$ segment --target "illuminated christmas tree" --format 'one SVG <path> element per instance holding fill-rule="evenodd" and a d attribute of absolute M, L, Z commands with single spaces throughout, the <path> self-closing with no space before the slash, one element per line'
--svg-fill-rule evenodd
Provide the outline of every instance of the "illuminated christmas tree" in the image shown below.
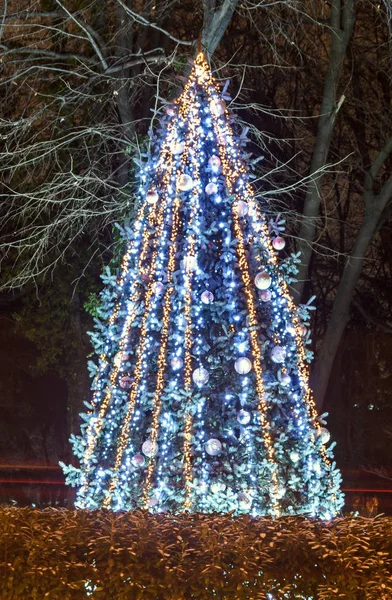
<path fill-rule="evenodd" d="M 317 415 L 308 382 L 309 336 L 307 328 L 308 307 L 295 307 L 287 287 L 295 268 L 295 257 L 278 257 L 285 245 L 278 221 L 270 228 L 255 199 L 244 149 L 244 136 L 236 135 L 223 98 L 203 55 L 199 54 L 179 100 L 167 106 L 149 155 L 140 170 L 139 209 L 131 231 L 127 231 L 128 244 L 117 280 L 107 273 L 99 321 L 92 339 L 99 356 L 97 365 L 89 363 L 94 372 L 93 395 L 80 437 L 73 437 L 74 451 L 80 460 L 80 469 L 65 467 L 69 482 L 78 487 L 77 507 L 130 510 L 141 506 L 155 512 L 229 512 L 276 516 L 302 513 L 327 519 L 337 513 L 343 504 L 338 471 L 333 462 L 329 435 Z"/>

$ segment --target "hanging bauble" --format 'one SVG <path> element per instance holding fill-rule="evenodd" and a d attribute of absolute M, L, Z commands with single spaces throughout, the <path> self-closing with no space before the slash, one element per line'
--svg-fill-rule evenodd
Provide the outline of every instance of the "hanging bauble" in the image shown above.
<path fill-rule="evenodd" d="M 177 141 L 179 142 L 175 142 L 172 146 L 172 150 L 173 154 L 177 155 L 183 153 L 185 149 L 185 143 L 182 141 Z"/>
<path fill-rule="evenodd" d="M 283 498 L 286 492 L 286 487 L 281 483 L 277 485 L 276 494 L 277 499 L 279 499 Z"/>
<path fill-rule="evenodd" d="M 152 497 L 148 499 L 147 504 L 149 508 L 153 508 L 153 507 L 157 506 L 158 502 L 158 499 L 154 497 Z"/>
<path fill-rule="evenodd" d="M 288 373 L 282 370 L 279 370 L 277 375 L 278 377 L 279 382 L 284 386 L 288 386 L 291 382 L 291 378 Z"/>
<path fill-rule="evenodd" d="M 174 116 L 176 113 L 175 107 L 173 105 L 169 105 L 165 107 L 165 112 L 170 116 Z"/>
<path fill-rule="evenodd" d="M 330 437 L 330 433 L 326 428 L 322 427 L 319 431 L 319 435 L 321 438 L 321 439 L 322 444 L 326 444 L 329 442 L 331 435 Z"/>
<path fill-rule="evenodd" d="M 174 370 L 180 370 L 183 365 L 183 361 L 180 357 L 174 356 L 176 357 L 171 358 L 170 362 L 171 366 Z"/>
<path fill-rule="evenodd" d="M 221 161 L 219 157 L 215 155 L 214 155 L 210 157 L 208 161 L 209 166 L 214 170 L 216 170 L 220 167 L 221 163 Z"/>
<path fill-rule="evenodd" d="M 131 377 L 127 376 L 123 376 L 125 377 L 121 377 L 120 382 L 119 384 L 122 389 L 128 390 L 130 389 L 132 384 L 132 380 Z"/>
<path fill-rule="evenodd" d="M 266 272 L 262 271 L 258 273 L 257 274 L 254 281 L 257 288 L 261 290 L 265 290 L 269 288 L 271 285 L 271 279 L 270 275 Z"/>
<path fill-rule="evenodd" d="M 295 334 L 296 336 L 296 330 L 294 324 L 290 322 L 287 323 L 285 328 L 288 333 L 294 336 Z"/>
<path fill-rule="evenodd" d="M 114 357 L 113 362 L 116 367 L 120 367 L 122 362 L 128 360 L 129 356 L 126 352 L 122 351 L 119 351 Z"/>
<path fill-rule="evenodd" d="M 186 174 L 182 174 L 179 178 L 178 183 L 178 189 L 182 191 L 187 191 L 193 188 L 194 184 L 193 180 L 190 176 Z"/>
<path fill-rule="evenodd" d="M 245 510 L 250 508 L 252 504 L 252 499 L 250 495 L 245 493 L 246 492 L 240 492 L 237 497 L 239 508 Z"/>
<path fill-rule="evenodd" d="M 269 290 L 264 290 L 260 292 L 260 298 L 263 302 L 267 302 L 271 301 L 272 295 L 271 291 Z"/>
<path fill-rule="evenodd" d="M 296 451 L 292 451 L 289 456 L 290 456 L 290 458 L 293 463 L 297 463 L 300 459 L 300 456 L 298 452 Z"/>
<path fill-rule="evenodd" d="M 158 192 L 155 190 L 149 190 L 146 195 L 146 199 L 149 204 L 154 204 L 158 201 L 159 197 Z"/>
<path fill-rule="evenodd" d="M 145 458 L 142 454 L 138 453 L 139 454 L 136 454 L 132 457 L 131 462 L 134 467 L 140 468 L 144 466 L 145 464 Z"/>
<path fill-rule="evenodd" d="M 279 251 L 283 249 L 284 249 L 286 243 L 284 239 L 280 236 L 276 236 L 272 241 L 272 244 L 275 250 Z"/>
<path fill-rule="evenodd" d="M 245 410 L 240 410 L 237 414 L 237 421 L 242 425 L 247 425 L 251 420 L 251 413 Z"/>
<path fill-rule="evenodd" d="M 210 104 L 210 108 L 212 115 L 218 117 L 224 114 L 225 112 L 225 104 L 223 100 L 212 100 Z"/>
<path fill-rule="evenodd" d="M 274 346 L 276 347 L 272 348 L 270 356 L 271 356 L 271 360 L 276 363 L 282 363 L 285 361 L 286 357 L 286 349 L 281 346 Z"/>
<path fill-rule="evenodd" d="M 216 183 L 211 182 L 207 184 L 205 188 L 205 191 L 207 195 L 212 195 L 217 193 L 218 191 L 218 187 Z"/>
<path fill-rule="evenodd" d="M 246 357 L 239 357 L 235 362 L 235 366 L 234 364 L 235 369 L 239 374 L 244 375 L 250 372 L 252 368 L 252 364 L 250 360 Z"/>
<path fill-rule="evenodd" d="M 248 205 L 245 201 L 241 200 L 240 199 L 237 203 L 236 201 L 235 208 L 236 214 L 241 217 L 246 216 L 248 213 Z"/>
<path fill-rule="evenodd" d="M 201 301 L 205 304 L 211 304 L 214 300 L 214 295 L 211 291 L 207 290 L 205 290 L 201 295 Z"/>
<path fill-rule="evenodd" d="M 211 438 L 206 442 L 205 446 L 205 450 L 209 455 L 214 456 L 219 455 L 222 450 L 222 446 L 221 442 L 217 439 Z"/>
<path fill-rule="evenodd" d="M 307 333 L 307 327 L 303 324 L 302 323 L 298 325 L 298 329 L 299 333 L 302 337 L 305 337 Z"/>
<path fill-rule="evenodd" d="M 192 375 L 192 378 L 195 384 L 199 386 L 203 386 L 204 385 L 208 382 L 209 378 L 209 374 L 207 370 L 202 367 L 198 367 L 200 368 L 195 369 Z"/>
<path fill-rule="evenodd" d="M 147 439 L 142 445 L 142 451 L 145 456 L 150 457 L 154 457 L 158 452 L 158 448 L 157 444 L 150 439 Z"/>
<path fill-rule="evenodd" d="M 153 283 L 152 289 L 154 294 L 161 294 L 164 288 L 164 284 L 161 281 L 157 281 Z"/>
<path fill-rule="evenodd" d="M 183 259 L 184 269 L 187 271 L 193 271 L 196 269 L 197 265 L 197 261 L 196 256 L 192 255 L 188 255 Z"/>

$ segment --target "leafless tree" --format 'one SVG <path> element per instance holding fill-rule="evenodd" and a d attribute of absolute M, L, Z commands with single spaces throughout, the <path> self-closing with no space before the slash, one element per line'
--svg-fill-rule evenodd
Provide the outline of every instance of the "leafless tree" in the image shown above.
<path fill-rule="evenodd" d="M 26 0 L 8 0 L 0 17 L 0 48 L 2 52 L 2 101 L 0 169 L 3 175 L 1 212 L 3 236 L 0 248 L 4 265 L 15 264 L 13 276 L 5 278 L 3 286 L 22 286 L 51 272 L 82 236 L 92 241 L 86 263 L 108 246 L 108 230 L 114 222 L 133 217 L 133 160 L 148 135 L 148 124 L 158 108 L 158 97 L 171 97 L 179 85 L 174 75 L 186 72 L 188 58 L 194 56 L 196 39 L 200 39 L 219 77 L 231 77 L 238 92 L 231 106 L 245 112 L 254 138 L 263 145 L 269 170 L 278 173 L 274 184 L 265 182 L 265 198 L 275 197 L 279 182 L 286 198 L 292 199 L 287 211 L 298 225 L 296 246 L 303 252 L 299 282 L 294 291 L 298 301 L 315 285 L 326 302 L 323 341 L 319 345 L 313 381 L 321 408 L 333 363 L 354 300 L 358 304 L 358 281 L 369 265 L 367 257 L 371 248 L 379 243 L 378 232 L 389 217 L 392 183 L 389 173 L 392 153 L 390 33 L 391 2 L 367 0 L 312 0 L 260 1 L 248 0 L 156 1 L 116 0 L 73 3 L 67 0 L 56 0 L 43 4 Z"/>

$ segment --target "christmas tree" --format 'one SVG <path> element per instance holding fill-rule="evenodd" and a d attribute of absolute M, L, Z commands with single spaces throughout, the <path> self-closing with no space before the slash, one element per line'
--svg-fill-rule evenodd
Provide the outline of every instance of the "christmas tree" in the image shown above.
<path fill-rule="evenodd" d="M 128 244 L 117 280 L 107 271 L 100 312 L 92 338 L 99 357 L 97 364 L 89 363 L 93 374 L 93 396 L 84 419 L 81 436 L 72 438 L 75 454 L 80 458 L 80 468 L 64 466 L 70 484 L 78 485 L 77 507 L 129 510 L 139 507 L 155 511 L 230 512 L 263 515 L 305 514 L 329 519 L 341 509 L 340 475 L 333 462 L 329 434 L 317 414 L 308 381 L 308 307 L 295 307 L 288 286 L 298 257 L 278 257 L 285 245 L 278 220 L 269 226 L 256 201 L 244 148 L 245 137 L 234 133 L 236 127 L 202 52 L 198 54 L 180 98 L 166 106 L 160 129 L 140 170 L 139 209 L 131 230 L 127 229 Z"/>

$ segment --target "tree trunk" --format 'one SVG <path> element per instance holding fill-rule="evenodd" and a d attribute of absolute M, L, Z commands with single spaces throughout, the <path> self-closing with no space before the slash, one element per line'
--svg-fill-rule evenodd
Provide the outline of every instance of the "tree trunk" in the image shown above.
<path fill-rule="evenodd" d="M 350 307 L 358 280 L 362 270 L 365 256 L 378 224 L 381 213 L 380 207 L 376 206 L 366 212 L 363 223 L 358 233 L 356 241 L 344 269 L 333 305 L 332 312 L 324 338 L 323 343 L 312 372 L 311 383 L 314 391 L 317 408 L 319 412 L 322 407 L 335 356 L 348 320 Z"/>
<path fill-rule="evenodd" d="M 363 222 L 356 239 L 353 249 L 344 269 L 334 301 L 331 315 L 321 349 L 313 369 L 311 384 L 315 394 L 316 406 L 319 411 L 322 407 L 335 356 L 344 330 L 349 317 L 349 311 L 357 283 L 363 267 L 366 253 L 376 230 L 388 209 L 392 194 L 392 175 L 385 181 L 378 195 L 375 194 L 376 179 L 384 168 L 388 159 L 392 152 L 392 137 L 389 137 L 385 144 L 364 176 L 364 199 L 366 210 Z"/>
<path fill-rule="evenodd" d="M 341 104 L 336 102 L 339 81 L 344 59 L 346 55 L 347 47 L 351 37 L 355 18 L 354 7 L 354 0 L 333 0 L 331 7 L 331 49 L 328 67 L 325 78 L 324 87 L 316 138 L 312 158 L 309 175 L 309 179 L 299 232 L 298 249 L 301 253 L 301 262 L 298 274 L 298 281 L 294 286 L 295 300 L 300 302 L 308 275 L 309 266 L 313 250 L 312 246 L 316 236 L 317 220 L 319 215 L 321 198 L 322 170 L 326 165 L 331 143 L 334 123 Z"/>
<path fill-rule="evenodd" d="M 232 18 L 239 0 L 225 0 L 217 10 L 216 7 L 216 0 L 203 0 L 203 8 L 204 12 L 203 27 L 201 39 L 202 47 L 208 60 L 210 60 L 222 38 Z"/>

